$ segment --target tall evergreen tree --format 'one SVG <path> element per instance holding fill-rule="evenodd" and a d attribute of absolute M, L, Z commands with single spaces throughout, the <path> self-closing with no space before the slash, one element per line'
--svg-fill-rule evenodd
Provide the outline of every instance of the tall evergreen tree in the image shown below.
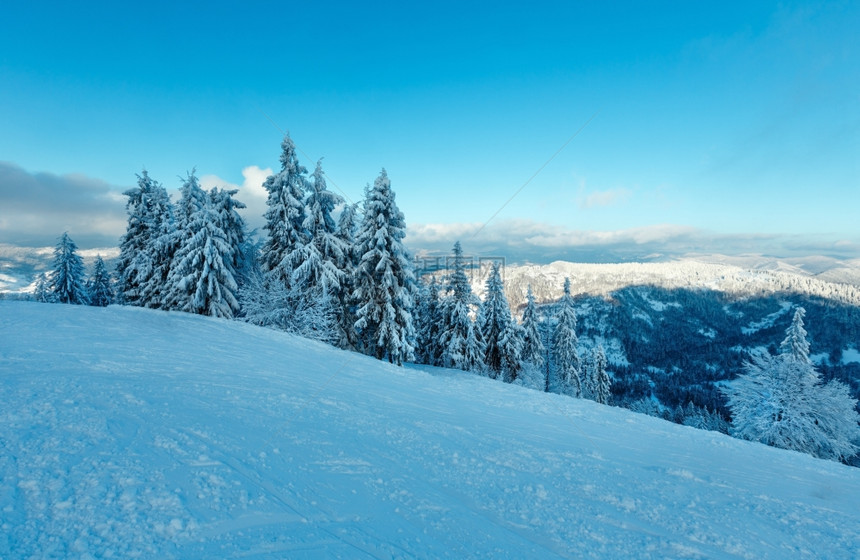
<path fill-rule="evenodd" d="M 150 253 L 153 238 L 158 237 L 163 229 L 163 221 L 165 214 L 165 206 L 169 206 L 169 199 L 165 189 L 157 182 L 150 177 L 145 169 L 137 177 L 137 186 L 124 192 L 128 198 L 126 208 L 128 215 L 127 229 L 120 242 L 120 253 L 116 272 L 118 284 L 117 297 L 121 303 L 132 305 L 144 305 L 145 301 L 141 294 L 141 279 L 149 278 L 153 265 Z"/>
<path fill-rule="evenodd" d="M 501 379 L 506 382 L 513 382 L 522 368 L 520 357 L 523 344 L 521 332 L 512 317 L 500 273 L 500 266 L 497 261 L 493 265 L 485 286 L 486 293 L 478 321 L 481 337 L 484 343 L 484 363 L 487 367 L 491 377 Z"/>
<path fill-rule="evenodd" d="M 355 314 L 356 307 L 353 299 L 355 271 L 359 260 L 355 240 L 356 231 L 359 223 L 358 204 L 352 204 L 344 204 L 338 219 L 336 235 L 341 242 L 345 250 L 343 268 L 346 273 L 342 281 L 342 290 L 339 331 L 345 338 L 338 342 L 339 346 L 345 348 L 357 348 L 357 339 L 354 325 L 357 318 Z"/>
<path fill-rule="evenodd" d="M 558 303 L 557 322 L 552 341 L 553 375 L 550 385 L 550 391 L 561 393 L 576 397 L 581 396 L 580 362 L 577 351 L 578 339 L 576 333 L 576 317 L 574 303 L 570 293 L 570 281 L 566 277 L 564 285 L 564 294 Z"/>
<path fill-rule="evenodd" d="M 363 220 L 356 237 L 357 251 L 361 256 L 354 275 L 353 300 L 357 303 L 355 328 L 361 349 L 366 353 L 398 365 L 413 358 L 414 329 L 412 315 L 414 300 L 415 282 L 411 259 L 403 243 L 406 228 L 403 214 L 397 207 L 387 172 L 383 169 L 369 191 L 365 203 Z"/>
<path fill-rule="evenodd" d="M 159 186 L 152 191 L 150 210 L 150 230 L 142 251 L 135 261 L 137 263 L 138 305 L 159 309 L 165 306 L 165 297 L 169 287 L 167 282 L 175 251 L 182 240 L 174 216 L 174 208 L 165 189 Z"/>
<path fill-rule="evenodd" d="M 483 369 L 484 345 L 470 315 L 481 302 L 473 293 L 465 269 L 462 248 L 458 240 L 454 245 L 452 262 L 453 270 L 448 277 L 446 285 L 446 296 L 442 301 L 442 324 L 440 336 L 440 344 L 442 348 L 442 361 L 444 366 L 469 371 L 479 371 Z"/>
<path fill-rule="evenodd" d="M 264 227 L 269 233 L 262 249 L 261 259 L 264 271 L 288 287 L 294 270 L 299 265 L 298 258 L 301 249 L 310 239 L 304 225 L 306 218 L 304 200 L 304 194 L 307 189 L 306 169 L 298 163 L 295 144 L 287 134 L 281 145 L 281 170 L 276 174 L 269 176 L 263 184 L 268 193 L 267 204 L 268 208 L 264 216 L 266 220 Z"/>
<path fill-rule="evenodd" d="M 76 253 L 77 246 L 67 233 L 64 233 L 54 251 L 53 272 L 51 278 L 50 289 L 53 300 L 60 303 L 79 304 L 88 304 L 89 300 L 85 287 L 84 268 L 81 257 Z"/>
<path fill-rule="evenodd" d="M 199 314 L 225 318 L 233 318 L 240 308 L 237 298 L 238 286 L 232 266 L 235 248 L 231 246 L 228 236 L 219 226 L 219 216 L 208 199 L 204 198 L 204 204 L 189 217 L 187 227 L 194 235 L 184 239 L 175 254 L 168 281 L 169 289 L 165 300 L 169 308 Z"/>
<path fill-rule="evenodd" d="M 224 189 L 212 188 L 209 193 L 209 201 L 217 216 L 216 224 L 224 233 L 228 243 L 233 250 L 232 268 L 237 282 L 241 285 L 251 273 L 251 268 L 256 266 L 255 250 L 247 236 L 245 221 L 237 211 L 247 207 L 244 203 L 235 199 L 238 189 Z"/>
<path fill-rule="evenodd" d="M 537 309 L 530 284 L 527 289 L 526 304 L 520 326 L 523 342 L 521 356 L 522 370 L 517 382 L 522 385 L 540 391 L 546 391 L 547 379 L 544 338 L 542 331 Z"/>
<path fill-rule="evenodd" d="M 537 310 L 533 293 L 530 285 L 528 285 L 526 299 L 526 306 L 524 310 L 521 324 L 523 331 L 523 342 L 522 361 L 526 363 L 530 363 L 539 368 L 543 367 L 545 349 L 541 339 L 541 334 L 539 328 L 539 320 Z"/>
<path fill-rule="evenodd" d="M 810 345 L 807 339 L 807 332 L 804 328 L 804 323 L 803 319 L 806 312 L 803 307 L 797 307 L 791 324 L 786 331 L 786 336 L 779 348 L 780 354 L 790 356 L 795 360 L 802 363 L 812 363 L 809 357 Z"/>
<path fill-rule="evenodd" d="M 103 260 L 99 254 L 94 264 L 93 271 L 87 283 L 87 291 L 89 295 L 90 305 L 104 307 L 113 304 L 114 294 L 111 275 L 107 269 Z"/>

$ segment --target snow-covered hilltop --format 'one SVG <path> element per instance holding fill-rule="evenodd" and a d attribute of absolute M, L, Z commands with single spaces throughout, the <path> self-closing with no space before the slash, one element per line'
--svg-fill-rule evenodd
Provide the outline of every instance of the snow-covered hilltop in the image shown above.
<path fill-rule="evenodd" d="M 289 335 L 234 322 L 183 314 L 119 307 L 99 308 L 0 301 L 0 557 L 169 557 L 532 558 L 852 558 L 860 548 L 860 469 L 677 425 L 589 401 L 536 392 L 457 371 L 410 367 L 400 368 Z"/>

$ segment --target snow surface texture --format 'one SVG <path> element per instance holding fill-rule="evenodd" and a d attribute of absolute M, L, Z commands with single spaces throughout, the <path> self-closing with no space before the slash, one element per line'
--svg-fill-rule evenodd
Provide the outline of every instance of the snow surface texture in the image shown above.
<path fill-rule="evenodd" d="M 540 393 L 460 372 L 430 368 L 399 368 L 285 334 L 235 322 L 133 308 L 95 308 L 6 301 L 0 309 L 0 558 L 100 557 L 405 558 L 853 558 L 860 549 L 860 469 L 681 426 L 588 401 Z"/>

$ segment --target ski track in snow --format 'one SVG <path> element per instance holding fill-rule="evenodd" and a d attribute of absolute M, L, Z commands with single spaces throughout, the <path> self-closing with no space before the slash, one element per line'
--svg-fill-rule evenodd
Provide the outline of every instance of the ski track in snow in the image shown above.
<path fill-rule="evenodd" d="M 238 323 L 172 313 L 117 307 L 104 309 L 0 301 L 0 558 L 583 558 L 854 558 L 860 546 L 860 470 L 589 402 L 539 393 L 458 372 L 417 366 L 398 368 L 291 336 Z"/>

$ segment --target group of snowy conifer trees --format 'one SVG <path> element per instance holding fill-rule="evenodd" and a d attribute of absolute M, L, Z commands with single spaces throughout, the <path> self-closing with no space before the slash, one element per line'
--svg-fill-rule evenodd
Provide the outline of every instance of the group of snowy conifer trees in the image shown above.
<path fill-rule="evenodd" d="M 114 301 L 114 292 L 112 279 L 102 258 L 97 255 L 90 278 L 86 278 L 82 259 L 77 253 L 77 246 L 67 233 L 64 233 L 55 249 L 51 272 L 40 274 L 37 280 L 34 297 L 37 301 L 51 303 L 63 303 L 80 305 L 107 306 Z"/>
<path fill-rule="evenodd" d="M 138 177 L 138 186 L 126 191 L 128 219 L 127 230 L 120 243 L 120 254 L 117 266 L 117 300 L 124 304 L 158 309 L 177 310 L 223 318 L 233 318 L 239 312 L 238 291 L 247 271 L 244 221 L 237 211 L 245 205 L 233 198 L 237 191 L 214 188 L 207 192 L 202 189 L 193 170 L 184 180 L 177 203 L 172 203 L 165 188 L 144 171 Z"/>
<path fill-rule="evenodd" d="M 576 317 L 569 281 L 565 280 L 564 295 L 556 305 L 555 325 L 547 345 L 531 288 L 527 294 L 527 302 L 520 324 L 513 317 L 505 293 L 498 262 L 493 265 L 485 285 L 485 296 L 483 302 L 473 293 L 467 276 L 461 244 L 457 242 L 454 247 L 450 270 L 441 285 L 433 276 L 421 289 L 416 310 L 418 361 L 427 364 L 483 373 L 492 378 L 529 387 L 538 390 L 588 398 L 606 404 L 610 396 L 610 379 L 606 369 L 607 362 L 602 346 L 595 347 L 586 360 L 580 360 L 576 330 Z"/>
<path fill-rule="evenodd" d="M 294 142 L 287 136 L 282 143 L 281 170 L 263 183 L 268 193 L 265 229 L 268 233 L 258 258 L 259 265 L 241 295 L 246 320 L 257 324 L 273 326 L 329 342 L 343 348 L 352 348 L 398 365 L 413 358 L 414 340 L 412 309 L 416 285 L 411 260 L 403 243 L 406 230 L 404 216 L 397 207 L 389 179 L 384 169 L 366 192 L 361 219 L 356 204 L 346 204 L 342 198 L 328 190 L 320 162 L 310 178 L 298 161 Z M 339 218 L 336 223 L 332 212 L 341 205 Z"/>
<path fill-rule="evenodd" d="M 398 365 L 416 359 L 424 363 L 484 373 L 493 378 L 537 389 L 609 402 L 609 377 L 601 347 L 582 363 L 577 350 L 576 317 L 568 283 L 557 309 L 554 331 L 546 338 L 531 292 L 520 324 L 512 316 L 498 266 L 491 271 L 483 304 L 471 291 L 460 244 L 455 244 L 452 270 L 443 283 L 419 284 L 404 244 L 405 221 L 384 168 L 367 192 L 363 205 L 349 204 L 328 189 L 320 162 L 310 176 L 299 162 L 294 142 L 287 135 L 281 144 L 280 169 L 263 182 L 268 195 L 262 246 L 254 246 L 247 236 L 235 190 L 202 189 L 193 170 L 183 181 L 178 201 L 172 202 L 165 188 L 143 171 L 138 177 L 137 186 L 126 191 L 128 224 L 120 243 L 115 299 L 103 263 L 97 264 L 89 291 L 83 284 L 83 267 L 70 239 L 64 234 L 47 291 L 53 301 L 106 304 L 115 301 L 128 305 L 238 319 L 303 335 L 355 350 Z"/>

